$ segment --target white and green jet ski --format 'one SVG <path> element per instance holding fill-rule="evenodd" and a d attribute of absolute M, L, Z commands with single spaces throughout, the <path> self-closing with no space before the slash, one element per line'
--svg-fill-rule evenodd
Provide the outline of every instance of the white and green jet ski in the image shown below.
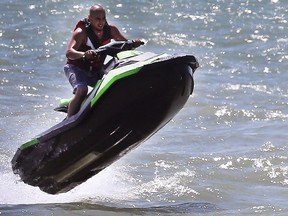
<path fill-rule="evenodd" d="M 111 60 L 105 65 L 106 71 L 103 77 L 90 92 L 78 113 L 47 130 L 19 147 L 11 162 L 14 173 L 19 175 L 22 181 L 33 186 L 38 186 L 41 190 L 51 194 L 63 193 L 68 191 L 87 180 L 142 143 L 164 126 L 181 110 L 192 93 L 194 86 L 193 75 L 199 64 L 193 55 L 176 55 L 172 56 L 167 54 L 144 53 L 132 49 L 132 42 L 126 42 L 112 42 L 96 50 L 100 54 L 112 56 Z M 56 110 L 65 111 L 65 105 Z"/>

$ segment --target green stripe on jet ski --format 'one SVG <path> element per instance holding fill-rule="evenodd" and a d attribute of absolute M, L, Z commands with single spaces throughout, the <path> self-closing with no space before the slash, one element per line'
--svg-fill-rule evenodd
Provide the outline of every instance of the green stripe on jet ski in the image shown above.
<path fill-rule="evenodd" d="M 20 146 L 21 151 L 22 150 L 31 146 L 34 145 L 38 144 L 40 142 L 36 139 L 33 139 Z"/>
<path fill-rule="evenodd" d="M 133 50 L 126 50 L 128 51 L 123 51 L 117 54 L 117 57 L 119 60 L 132 57 L 135 56 L 137 56 L 143 54 L 144 52 Z"/>
<path fill-rule="evenodd" d="M 134 64 L 129 65 L 119 68 L 116 69 L 108 73 L 105 78 L 101 84 L 97 93 L 96 94 L 96 95 L 91 102 L 91 107 L 94 106 L 94 105 L 107 89 L 116 81 L 128 76 L 135 74 L 140 71 L 143 66 L 152 62 L 160 58 L 167 56 L 167 54 L 163 54 L 149 59 L 143 62 L 138 62 Z"/>

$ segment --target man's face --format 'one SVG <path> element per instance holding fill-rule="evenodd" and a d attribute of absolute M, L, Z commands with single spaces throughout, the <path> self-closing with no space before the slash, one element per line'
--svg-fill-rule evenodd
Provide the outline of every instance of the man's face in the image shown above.
<path fill-rule="evenodd" d="M 106 22 L 106 16 L 105 12 L 95 12 L 89 15 L 89 20 L 92 25 L 93 28 L 98 31 L 102 31 L 104 26 Z"/>

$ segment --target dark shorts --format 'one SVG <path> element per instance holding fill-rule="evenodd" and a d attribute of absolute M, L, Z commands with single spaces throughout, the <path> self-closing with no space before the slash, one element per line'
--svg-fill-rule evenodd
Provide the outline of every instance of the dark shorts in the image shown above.
<path fill-rule="evenodd" d="M 79 88 L 85 88 L 89 86 L 94 87 L 98 79 L 97 75 L 93 76 L 88 76 L 86 71 L 74 65 L 70 64 L 66 64 L 64 67 L 64 71 L 66 76 L 69 80 L 70 83 L 73 88 L 73 93 L 75 93 L 76 89 Z"/>

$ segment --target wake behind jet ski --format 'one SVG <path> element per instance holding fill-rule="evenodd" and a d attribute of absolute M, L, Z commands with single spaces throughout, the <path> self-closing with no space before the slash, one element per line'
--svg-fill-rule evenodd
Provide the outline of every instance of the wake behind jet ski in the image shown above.
<path fill-rule="evenodd" d="M 199 64 L 193 55 L 179 55 L 157 54 L 148 52 L 144 53 L 132 50 L 132 43 L 128 42 L 113 42 L 97 49 L 98 53 L 112 56 L 111 60 L 106 64 L 106 74 L 97 83 L 90 93 L 77 114 L 61 122 L 20 146 L 12 160 L 12 166 L 14 173 L 19 175 L 22 181 L 30 185 L 37 186 L 43 191 L 52 194 L 67 192 L 96 174 L 145 141 L 171 120 L 183 107 L 193 91 L 194 85 L 193 75 Z"/>

